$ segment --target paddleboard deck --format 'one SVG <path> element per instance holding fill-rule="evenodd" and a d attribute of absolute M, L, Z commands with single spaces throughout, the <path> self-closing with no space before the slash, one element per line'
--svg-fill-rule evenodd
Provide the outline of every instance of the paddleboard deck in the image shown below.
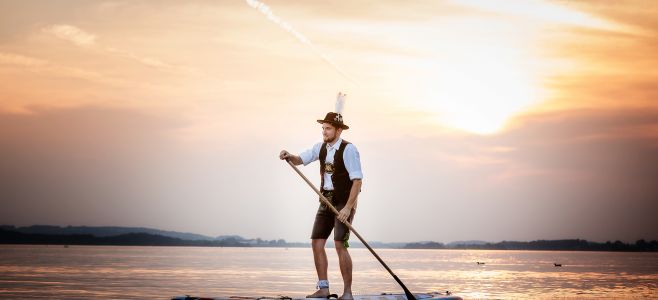
<path fill-rule="evenodd" d="M 328 300 L 336 299 L 335 297 L 327 298 L 293 298 L 284 296 L 274 297 L 237 297 L 239 296 L 211 298 L 213 297 L 195 297 L 187 295 L 185 296 L 181 296 L 173 297 L 172 300 L 325 300 L 330 299 Z M 413 295 L 419 300 L 462 300 L 461 297 L 447 293 L 419 293 Z M 382 294 L 378 295 L 353 295 L 354 300 L 407 300 L 407 297 L 403 294 Z"/>

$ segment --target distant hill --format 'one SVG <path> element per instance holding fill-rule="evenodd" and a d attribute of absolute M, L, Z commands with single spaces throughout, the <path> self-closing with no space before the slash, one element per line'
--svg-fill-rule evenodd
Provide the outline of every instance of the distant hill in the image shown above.
<path fill-rule="evenodd" d="M 48 225 L 35 225 L 24 227 L 16 227 L 12 225 L 1 225 L 0 228 L 7 230 L 24 233 L 35 234 L 58 235 L 92 235 L 98 237 L 106 237 L 132 233 L 144 233 L 187 240 L 214 240 L 215 238 L 199 234 L 171 231 L 167 231 L 149 228 L 139 227 L 98 226 L 68 226 L 64 227 Z"/>
<path fill-rule="evenodd" d="M 106 245 L 129 246 L 201 246 L 238 247 L 247 246 L 249 245 L 227 243 L 222 241 L 193 240 L 187 240 L 154 234 L 146 233 L 129 233 L 112 236 L 108 236 L 100 237 L 89 234 L 70 234 L 66 235 L 33 233 L 26 233 L 14 231 L 9 231 L 4 229 L 0 229 L 0 244 L 30 244 L 63 245 Z"/>
<path fill-rule="evenodd" d="M 460 245 L 483 245 L 488 243 L 490 242 L 475 240 L 469 240 L 467 241 L 454 241 L 447 244 L 445 245 L 448 247 L 454 247 Z"/>
<path fill-rule="evenodd" d="M 215 238 L 215 240 L 231 240 L 229 239 L 236 240 L 246 240 L 246 239 L 238 235 L 223 235 Z"/>
<path fill-rule="evenodd" d="M 404 246 L 404 248 L 409 249 L 446 249 L 446 246 L 442 243 L 435 242 L 429 241 L 430 242 L 426 241 L 422 242 L 408 243 Z"/>
<path fill-rule="evenodd" d="M 249 247 L 253 246 L 264 247 L 280 247 L 286 245 L 285 241 L 281 240 L 277 241 L 265 241 L 258 239 L 254 241 L 250 240 L 238 241 L 232 238 L 221 240 L 185 240 L 177 238 L 147 233 L 129 233 L 112 236 L 96 236 L 89 234 L 68 234 L 64 235 L 56 234 L 27 233 L 7 230 L 5 228 L 0 228 L 0 244 L 43 244 L 66 245 L 110 245 L 133 246 L 199 246 L 222 247 Z"/>
<path fill-rule="evenodd" d="M 309 247 L 310 243 L 289 243 L 282 239 L 277 240 L 247 239 L 237 235 L 225 235 L 214 238 L 203 235 L 136 227 L 104 227 L 70 226 L 64 227 L 45 225 L 36 225 L 24 227 L 17 227 L 10 225 L 0 225 L 0 244 L 47 244 L 70 245 L 128 245 L 151 246 L 199 246 L 222 247 Z M 471 249 L 494 250 L 557 250 L 580 251 L 658 251 L 658 240 L 646 241 L 642 239 L 632 243 L 624 243 L 620 241 L 600 243 L 577 239 L 568 239 L 564 240 L 539 240 L 527 242 L 505 241 L 494 243 L 479 241 L 457 241 L 446 244 L 430 241 L 410 243 L 386 243 L 373 241 L 369 243 L 373 248 L 419 249 Z M 360 241 L 352 239 L 350 243 L 351 247 L 358 248 L 365 247 Z M 326 247 L 333 247 L 333 243 L 329 242 Z"/>
<path fill-rule="evenodd" d="M 388 243 L 376 241 L 371 241 L 373 242 L 368 242 L 369 245 L 374 248 L 387 248 L 398 249 L 402 248 L 407 244 L 405 243 Z M 362 243 L 357 239 L 351 238 L 349 242 L 350 246 L 350 247 L 357 248 L 366 248 L 364 244 Z M 332 242 L 331 245 L 327 245 L 333 248 L 333 246 Z M 327 244 L 330 244 L 329 241 Z"/>
<path fill-rule="evenodd" d="M 510 241 L 504 241 L 496 243 L 488 243 L 476 245 L 468 245 L 458 244 L 451 247 L 451 249 L 471 249 L 494 250 L 538 250 L 561 251 L 640 251 L 651 252 L 658 251 L 658 241 L 654 240 L 650 241 L 646 241 L 643 239 L 639 240 L 634 243 L 625 243 L 620 241 L 600 243 L 579 239 L 566 239 L 562 240 L 537 240 L 528 242 Z"/>

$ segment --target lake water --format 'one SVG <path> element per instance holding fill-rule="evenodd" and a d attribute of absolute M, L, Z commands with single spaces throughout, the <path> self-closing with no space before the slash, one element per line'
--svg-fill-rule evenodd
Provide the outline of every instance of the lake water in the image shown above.
<path fill-rule="evenodd" d="M 169 299 L 173 296 L 189 294 L 208 297 L 231 296 L 275 296 L 282 295 L 301 297 L 315 290 L 316 278 L 310 249 L 300 248 L 137 247 L 129 246 L 86 246 L 0 245 L 0 294 L 3 299 L 20 298 L 77 299 L 99 298 L 146 299 Z M 571 252 L 553 251 L 418 250 L 379 249 L 378 253 L 413 292 L 450 291 L 466 299 L 482 298 L 493 299 L 548 298 L 658 298 L 658 253 Z M 351 249 L 354 266 L 354 291 L 358 294 L 402 291 L 386 271 L 366 249 Z M 327 249 L 330 262 L 329 275 L 333 294 L 342 292 L 342 284 L 334 249 Z M 562 263 L 564 267 L 554 267 L 553 262 Z M 487 263 L 478 266 L 477 261 Z"/>

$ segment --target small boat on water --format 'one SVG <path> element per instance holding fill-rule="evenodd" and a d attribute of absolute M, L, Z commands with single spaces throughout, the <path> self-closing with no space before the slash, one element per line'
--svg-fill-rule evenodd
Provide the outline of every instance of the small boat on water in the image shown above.
<path fill-rule="evenodd" d="M 285 296 L 271 297 L 219 297 L 215 298 L 209 297 L 195 297 L 187 295 L 185 296 L 181 296 L 173 297 L 172 300 L 310 300 L 308 299 L 317 300 L 337 299 L 335 294 L 329 297 L 331 298 L 293 298 Z M 435 292 L 429 293 L 416 293 L 412 294 L 418 299 L 427 300 L 462 300 L 460 296 L 452 295 L 448 290 L 444 293 Z M 385 293 L 377 295 L 353 295 L 354 300 L 407 300 L 406 294 L 392 294 Z"/>

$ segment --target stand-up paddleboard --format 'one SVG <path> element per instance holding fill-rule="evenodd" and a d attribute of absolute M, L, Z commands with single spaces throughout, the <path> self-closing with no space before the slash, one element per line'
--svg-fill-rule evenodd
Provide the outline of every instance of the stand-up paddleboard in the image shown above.
<path fill-rule="evenodd" d="M 273 297 L 219 297 L 215 298 L 209 297 L 195 297 L 187 295 L 185 296 L 181 296 L 173 297 L 172 300 L 318 300 L 337 299 L 334 294 L 332 298 L 293 298 L 285 296 Z M 452 295 L 448 292 L 444 293 L 432 292 L 434 293 L 416 293 L 412 294 L 418 299 L 427 300 L 462 300 L 462 298 L 456 295 Z M 353 295 L 354 300 L 407 300 L 406 294 L 381 294 L 379 295 Z"/>

